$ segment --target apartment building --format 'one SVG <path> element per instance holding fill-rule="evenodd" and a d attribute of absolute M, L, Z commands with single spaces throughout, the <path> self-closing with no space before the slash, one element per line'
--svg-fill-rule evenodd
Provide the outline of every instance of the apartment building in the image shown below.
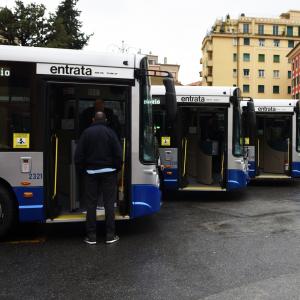
<path fill-rule="evenodd" d="M 166 57 L 164 57 L 164 63 L 159 63 L 158 60 L 158 55 L 148 54 L 149 68 L 151 70 L 162 71 L 166 71 L 170 72 L 173 76 L 176 85 L 181 85 L 181 84 L 178 79 L 178 75 L 180 67 L 180 65 L 176 64 L 169 64 Z M 156 85 L 162 85 L 163 83 L 163 79 L 161 78 L 155 77 L 151 77 L 151 84 Z"/>
<path fill-rule="evenodd" d="M 236 86 L 240 87 L 243 96 L 250 96 L 254 98 L 291 98 L 291 67 L 287 57 L 288 52 L 300 41 L 300 11 L 291 10 L 286 13 L 282 13 L 278 18 L 268 18 L 248 17 L 243 14 L 237 19 L 231 19 L 229 15 L 223 20 L 217 20 L 210 31 L 204 39 L 202 43 L 202 57 L 200 62 L 202 65 L 202 71 L 200 74 L 202 78 L 203 84 L 208 86 L 215 85 Z"/>
<path fill-rule="evenodd" d="M 291 94 L 293 99 L 300 99 L 300 43 L 298 43 L 295 47 L 295 48 L 290 51 L 287 56 L 291 65 L 291 70 L 292 74 L 291 83 L 292 88 L 291 89 Z"/>

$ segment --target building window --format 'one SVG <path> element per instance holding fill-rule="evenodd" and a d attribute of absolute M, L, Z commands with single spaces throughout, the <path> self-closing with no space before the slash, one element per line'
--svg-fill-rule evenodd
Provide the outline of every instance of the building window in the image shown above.
<path fill-rule="evenodd" d="M 275 63 L 279 63 L 280 61 L 280 55 L 273 55 L 273 62 Z"/>
<path fill-rule="evenodd" d="M 259 39 L 259 45 L 260 47 L 264 47 L 265 45 L 265 39 Z"/>
<path fill-rule="evenodd" d="M 233 61 L 236 62 L 237 60 L 237 53 L 233 53 Z"/>
<path fill-rule="evenodd" d="M 248 53 L 243 53 L 243 61 L 245 62 L 249 62 L 250 60 L 250 54 Z"/>
<path fill-rule="evenodd" d="M 275 47 L 279 47 L 280 45 L 280 40 L 274 40 L 273 43 L 274 48 Z"/>
<path fill-rule="evenodd" d="M 264 35 L 264 25 L 263 24 L 259 24 L 258 27 L 258 34 L 260 35 Z"/>
<path fill-rule="evenodd" d="M 279 86 L 273 86 L 273 94 L 279 94 L 279 90 L 280 92 Z"/>
<path fill-rule="evenodd" d="M 244 38 L 244 45 L 250 45 L 250 38 Z"/>
<path fill-rule="evenodd" d="M 243 33 L 249 33 L 249 24 L 248 23 L 244 23 L 243 26 Z"/>
<path fill-rule="evenodd" d="M 233 46 L 237 46 L 238 42 L 238 39 L 237 38 L 233 38 Z"/>
<path fill-rule="evenodd" d="M 291 86 L 288 86 L 287 91 L 288 94 L 291 94 Z"/>
<path fill-rule="evenodd" d="M 237 77 L 237 69 L 233 69 L 233 77 Z"/>
<path fill-rule="evenodd" d="M 291 73 L 292 75 L 291 71 L 288 71 L 288 79 L 291 79 Z"/>
<path fill-rule="evenodd" d="M 279 29 L 278 25 L 273 25 L 273 35 L 278 35 L 279 33 Z"/>
<path fill-rule="evenodd" d="M 265 70 L 263 69 L 259 69 L 258 72 L 258 76 L 261 78 L 265 77 Z"/>
<path fill-rule="evenodd" d="M 288 48 L 294 48 L 294 41 L 293 40 L 289 40 L 288 43 Z"/>
<path fill-rule="evenodd" d="M 298 36 L 300 36 L 300 26 L 298 26 Z"/>
<path fill-rule="evenodd" d="M 250 70 L 248 69 L 243 69 L 243 73 L 244 77 L 249 77 L 250 73 Z"/>
<path fill-rule="evenodd" d="M 287 36 L 293 36 L 293 26 L 287 26 Z"/>
<path fill-rule="evenodd" d="M 250 91 L 250 85 L 243 85 L 243 92 L 245 93 L 249 93 Z"/>
<path fill-rule="evenodd" d="M 273 70 L 273 78 L 279 78 L 279 70 Z"/>
<path fill-rule="evenodd" d="M 258 54 L 258 61 L 261 62 L 265 62 L 265 54 Z"/>
<path fill-rule="evenodd" d="M 264 85 L 258 85 L 258 93 L 264 93 Z"/>

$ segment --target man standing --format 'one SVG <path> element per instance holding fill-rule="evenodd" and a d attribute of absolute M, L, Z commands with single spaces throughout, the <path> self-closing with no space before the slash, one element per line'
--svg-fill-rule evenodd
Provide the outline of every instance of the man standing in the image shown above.
<path fill-rule="evenodd" d="M 106 115 L 102 112 L 96 112 L 92 125 L 83 131 L 78 143 L 75 154 L 75 162 L 80 171 L 85 173 L 85 194 L 87 210 L 86 221 L 86 229 L 87 235 L 84 241 L 89 244 L 96 244 L 97 240 L 96 227 L 96 212 L 98 192 L 102 191 L 105 210 L 106 242 L 108 244 L 118 241 L 119 237 L 115 233 L 114 203 L 117 197 L 117 171 L 121 170 L 122 158 L 122 151 L 120 143 L 114 131 L 106 125 Z"/>

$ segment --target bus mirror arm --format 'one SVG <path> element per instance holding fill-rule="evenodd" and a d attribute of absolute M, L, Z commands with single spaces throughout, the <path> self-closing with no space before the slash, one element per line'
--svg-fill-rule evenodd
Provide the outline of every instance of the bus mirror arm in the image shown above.
<path fill-rule="evenodd" d="M 173 78 L 171 78 L 167 77 L 169 78 L 164 78 L 163 82 L 166 90 L 165 96 L 166 102 L 166 106 L 167 116 L 170 122 L 174 122 L 176 117 L 177 107 L 176 94 L 175 89 L 174 82 Z"/>

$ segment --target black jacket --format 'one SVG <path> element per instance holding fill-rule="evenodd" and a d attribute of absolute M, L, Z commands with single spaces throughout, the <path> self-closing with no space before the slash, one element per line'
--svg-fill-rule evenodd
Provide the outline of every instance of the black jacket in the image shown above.
<path fill-rule="evenodd" d="M 119 141 L 114 131 L 103 123 L 101 122 L 94 123 L 88 128 L 84 130 L 78 142 L 75 154 L 75 163 L 80 171 L 87 170 L 94 170 L 104 168 L 114 168 L 120 171 L 122 162 L 122 149 Z"/>

